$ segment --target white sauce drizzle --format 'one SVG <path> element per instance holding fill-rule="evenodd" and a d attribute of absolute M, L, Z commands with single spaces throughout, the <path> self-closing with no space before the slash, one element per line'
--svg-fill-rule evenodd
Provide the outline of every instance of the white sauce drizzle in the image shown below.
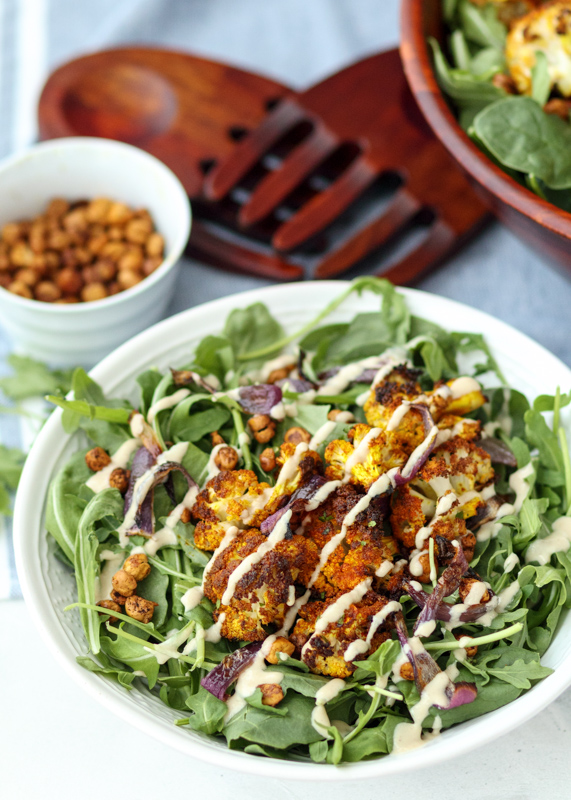
<path fill-rule="evenodd" d="M 175 406 L 190 394 L 190 390 L 186 388 L 182 388 L 169 396 L 166 396 L 151 406 L 147 413 L 147 420 L 152 426 L 157 414 L 164 410 L 166 410 Z"/>
<path fill-rule="evenodd" d="M 115 453 L 111 457 L 111 462 L 101 470 L 93 474 L 86 482 L 86 486 L 96 493 L 98 493 L 111 486 L 109 480 L 113 471 L 118 468 L 125 469 L 133 452 L 139 448 L 141 443 L 138 437 L 126 440 Z"/>
<path fill-rule="evenodd" d="M 325 705 L 337 697 L 345 688 L 345 681 L 339 678 L 335 678 L 330 680 L 319 689 L 315 696 L 315 705 L 311 715 L 311 723 L 315 730 L 319 733 L 326 739 L 332 738 L 326 729 L 332 726 L 328 715 L 325 709 Z"/>
<path fill-rule="evenodd" d="M 526 563 L 536 562 L 541 566 L 545 565 L 549 562 L 552 555 L 559 552 L 566 552 L 571 545 L 571 518 L 564 516 L 554 521 L 551 534 L 544 538 L 531 543 L 526 552 L 525 559 Z"/>
<path fill-rule="evenodd" d="M 101 562 L 106 561 L 99 575 L 95 581 L 95 603 L 99 603 L 102 600 L 109 599 L 110 593 L 113 587 L 112 583 L 112 579 L 114 575 L 121 566 L 125 558 L 125 553 L 115 553 L 108 549 L 101 551 L 99 557 Z"/>
<path fill-rule="evenodd" d="M 344 654 L 344 660 L 347 662 L 353 661 L 358 655 L 365 653 L 370 649 L 373 638 L 377 630 L 389 615 L 403 608 L 400 603 L 396 601 L 390 601 L 378 612 L 374 615 L 366 638 L 365 640 L 359 639 L 352 642 L 346 650 Z"/>

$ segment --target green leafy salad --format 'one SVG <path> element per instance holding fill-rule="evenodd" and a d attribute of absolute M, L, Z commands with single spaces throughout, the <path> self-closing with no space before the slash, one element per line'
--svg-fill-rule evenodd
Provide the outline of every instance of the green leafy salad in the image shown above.
<path fill-rule="evenodd" d="M 571 129 L 569 116 L 571 107 L 571 3 L 567 0 L 546 3 L 538 0 L 442 0 L 444 20 L 449 32 L 445 54 L 436 40 L 431 39 L 436 73 L 440 85 L 456 110 L 460 124 L 480 149 L 517 181 L 544 199 L 567 211 L 571 211 Z"/>
<path fill-rule="evenodd" d="M 532 406 L 521 393 L 508 387 L 482 335 L 451 331 L 411 314 L 404 298 L 385 280 L 361 277 L 298 333 L 289 336 L 261 302 L 230 313 L 219 335 L 205 337 L 184 364 L 163 373 L 151 368 L 138 377 L 138 404 L 111 398 L 80 368 L 72 376 L 73 399 L 50 396 L 63 410 L 63 427 L 84 443 L 51 483 L 45 522 L 58 558 L 74 572 L 78 600 L 67 612 L 81 615 L 89 652 L 77 659 L 82 666 L 130 690 L 135 681 L 173 710 L 177 725 L 224 740 L 230 748 L 260 756 L 334 764 L 359 761 L 417 747 L 447 728 L 505 705 L 552 672 L 539 661 L 550 644 L 562 612 L 570 606 L 571 465 L 560 413 L 570 395 L 538 396 Z M 331 324 L 324 319 L 352 292 L 377 294 L 380 310 L 358 314 L 348 322 Z"/>

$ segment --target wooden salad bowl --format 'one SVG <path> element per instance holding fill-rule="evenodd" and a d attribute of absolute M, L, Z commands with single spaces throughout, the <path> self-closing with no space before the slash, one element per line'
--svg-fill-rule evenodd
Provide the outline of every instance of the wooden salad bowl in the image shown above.
<path fill-rule="evenodd" d="M 413 94 L 423 114 L 435 134 L 463 168 L 479 193 L 497 217 L 541 254 L 546 255 L 571 273 L 571 214 L 542 199 L 516 182 L 484 155 L 463 131 L 437 83 L 427 37 L 432 36 L 443 45 L 445 36 L 440 0 L 401 0 L 401 56 L 405 72 Z"/>

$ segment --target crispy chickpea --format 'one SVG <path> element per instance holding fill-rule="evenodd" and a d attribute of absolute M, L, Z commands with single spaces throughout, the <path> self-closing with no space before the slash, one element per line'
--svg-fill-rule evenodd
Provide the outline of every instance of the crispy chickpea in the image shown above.
<path fill-rule="evenodd" d="M 112 583 L 113 587 L 117 592 L 125 597 L 129 597 L 134 594 L 137 584 L 137 580 L 125 570 L 121 569 L 112 576 Z"/>
<path fill-rule="evenodd" d="M 113 261 L 117 262 L 124 252 L 125 252 L 126 246 L 123 242 L 113 241 L 109 241 L 101 248 L 100 252 L 101 256 L 109 258 Z"/>
<path fill-rule="evenodd" d="M 258 687 L 262 693 L 262 705 L 273 706 L 271 707 L 278 705 L 284 697 L 284 692 L 279 684 L 263 684 Z"/>
<path fill-rule="evenodd" d="M 33 263 L 34 253 L 32 249 L 24 242 L 17 242 L 12 248 L 10 252 L 10 259 L 13 265 L 17 267 L 29 267 Z"/>
<path fill-rule="evenodd" d="M 98 223 L 103 222 L 106 218 L 112 202 L 106 198 L 95 198 L 88 203 L 85 211 L 87 220 L 91 223 Z"/>
<path fill-rule="evenodd" d="M 137 246 L 131 246 L 121 257 L 118 261 L 118 267 L 120 271 L 127 270 L 137 272 L 141 270 L 143 263 L 143 254 L 141 248 Z"/>
<path fill-rule="evenodd" d="M 45 263 L 45 267 L 49 269 L 56 269 L 59 265 L 59 258 L 56 252 L 52 251 L 46 251 L 43 255 L 43 259 Z M 38 268 L 37 267 L 34 263 L 34 268 Z M 38 257 L 36 255 L 36 260 Z"/>
<path fill-rule="evenodd" d="M 57 285 L 64 295 L 77 295 L 81 290 L 83 286 L 83 280 L 81 274 L 76 270 L 71 267 L 66 267 L 58 272 L 55 279 Z"/>
<path fill-rule="evenodd" d="M 510 94 L 517 94 L 517 89 L 514 80 L 509 76 L 503 73 L 496 73 L 492 79 L 492 84 L 498 88 L 499 88 Z"/>
<path fill-rule="evenodd" d="M 125 237 L 129 242 L 139 244 L 145 244 L 152 231 L 152 224 L 150 220 L 146 218 L 136 218 L 128 222 L 125 229 Z"/>
<path fill-rule="evenodd" d="M 146 252 L 149 257 L 162 257 L 164 249 L 164 239 L 162 235 L 157 232 L 153 232 L 148 237 L 145 244 L 145 248 Z"/>
<path fill-rule="evenodd" d="M 104 233 L 99 234 L 89 238 L 86 245 L 88 250 L 94 255 L 98 255 L 109 240 L 109 237 Z"/>
<path fill-rule="evenodd" d="M 67 247 L 71 244 L 71 241 L 69 233 L 59 228 L 51 231 L 47 243 L 49 249 L 60 251 Z"/>
<path fill-rule="evenodd" d="M 12 281 L 11 277 L 8 273 L 4 272 L 0 272 L 0 286 L 5 289 L 8 289 L 8 287 Z"/>
<path fill-rule="evenodd" d="M 111 611 L 114 611 L 121 614 L 121 608 L 119 604 L 111 600 L 102 600 L 97 603 L 97 605 Z M 109 618 L 109 622 L 112 624 L 117 622 L 117 618 L 111 615 Z"/>
<path fill-rule="evenodd" d="M 263 414 L 261 415 L 255 415 L 248 420 L 248 425 L 253 432 L 254 438 L 259 442 L 264 444 L 270 441 L 275 434 L 276 428 L 276 423 L 267 415 Z"/>
<path fill-rule="evenodd" d="M 267 378 L 267 384 L 273 384 L 280 380 L 287 378 L 290 370 L 286 368 L 276 369 L 271 371 Z"/>
<path fill-rule="evenodd" d="M 45 228 L 42 224 L 35 223 L 32 227 L 28 238 L 31 249 L 35 253 L 42 253 L 45 249 L 46 245 L 45 234 Z"/>
<path fill-rule="evenodd" d="M 45 213 L 47 217 L 55 218 L 57 219 L 61 217 L 66 214 L 69 209 L 70 205 L 67 201 L 61 198 L 54 198 L 49 203 Z"/>
<path fill-rule="evenodd" d="M 571 101 L 560 98 L 552 98 L 544 105 L 543 109 L 546 113 L 558 116 L 565 122 L 569 121 L 571 110 Z"/>
<path fill-rule="evenodd" d="M 187 524 L 191 522 L 191 512 L 189 508 L 184 508 L 181 515 L 180 520 L 183 524 Z"/>
<path fill-rule="evenodd" d="M 414 670 L 411 663 L 408 661 L 401 665 L 400 670 L 400 676 L 403 680 L 414 681 Z"/>
<path fill-rule="evenodd" d="M 126 223 L 133 217 L 133 213 L 126 204 L 118 202 L 112 202 L 107 211 L 105 219 L 106 224 L 111 225 L 121 225 Z"/>
<path fill-rule="evenodd" d="M 477 654 L 478 647 L 474 645 L 472 646 L 464 647 L 467 657 L 472 658 Z M 453 633 L 454 637 L 458 640 L 464 639 L 465 634 L 457 633 Z"/>
<path fill-rule="evenodd" d="M 126 493 L 129 483 L 130 471 L 120 468 L 116 468 L 111 473 L 109 480 L 110 487 L 117 489 L 122 494 Z"/>
<path fill-rule="evenodd" d="M 239 456 L 236 450 L 232 447 L 228 446 L 223 446 L 217 453 L 214 460 L 215 464 L 220 470 L 227 471 L 234 470 L 238 463 Z"/>
<path fill-rule="evenodd" d="M 108 290 L 109 296 L 114 295 L 120 292 L 121 291 L 121 287 L 117 281 L 113 281 L 107 286 Z"/>
<path fill-rule="evenodd" d="M 311 436 L 307 430 L 298 426 L 296 426 L 291 428 L 285 433 L 284 438 L 284 442 L 297 445 L 303 442 L 308 444 L 311 440 Z"/>
<path fill-rule="evenodd" d="M 111 463 L 111 459 L 107 452 L 102 447 L 95 447 L 86 454 L 85 459 L 88 468 L 95 472 L 100 471 Z"/>
<path fill-rule="evenodd" d="M 109 295 L 104 284 L 100 282 L 94 282 L 85 286 L 81 291 L 81 299 L 85 302 L 90 302 L 103 299 Z"/>
<path fill-rule="evenodd" d="M 106 282 L 113 280 L 117 273 L 117 267 L 110 258 L 101 258 L 93 264 L 93 273 L 97 281 Z"/>
<path fill-rule="evenodd" d="M 22 237 L 23 233 L 20 224 L 14 222 L 5 224 L 2 228 L 2 237 L 3 241 L 10 245 L 14 244 Z"/>
<path fill-rule="evenodd" d="M 20 281 L 12 281 L 7 287 L 10 292 L 25 298 L 32 299 L 32 291 L 28 285 Z"/>
<path fill-rule="evenodd" d="M 126 597 L 122 595 L 118 592 L 114 590 L 111 590 L 110 595 L 111 600 L 118 604 L 120 606 L 124 606 L 126 601 Z"/>
<path fill-rule="evenodd" d="M 117 225 L 113 225 L 108 228 L 107 233 L 109 240 L 116 241 L 122 241 L 123 239 L 124 230 L 122 226 Z"/>
<path fill-rule="evenodd" d="M 151 566 L 148 562 L 147 554 L 142 553 L 137 553 L 129 556 L 125 561 L 123 565 L 123 570 L 132 576 L 137 581 L 143 580 L 151 573 Z"/>
<path fill-rule="evenodd" d="M 135 595 L 126 598 L 125 609 L 127 615 L 137 620 L 146 624 L 151 621 L 154 613 L 154 609 L 158 604 Z"/>
<path fill-rule="evenodd" d="M 269 652 L 265 657 L 266 661 L 271 664 L 278 664 L 280 660 L 279 653 L 284 653 L 289 656 L 293 654 L 295 650 L 294 644 L 284 637 L 277 637 L 272 644 Z"/>
<path fill-rule="evenodd" d="M 219 431 L 215 431 L 211 433 L 211 439 L 213 447 L 217 445 L 224 444 L 225 444 L 225 442 L 223 438 L 218 432 Z"/>
<path fill-rule="evenodd" d="M 463 577 L 460 581 L 459 590 L 460 602 L 465 603 L 474 584 L 480 583 L 475 578 Z M 477 602 L 480 603 L 487 603 L 492 598 L 487 588 L 482 593 L 478 593 L 479 596 Z M 472 604 L 476 601 L 472 600 Z"/>
<path fill-rule="evenodd" d="M 35 288 L 35 298 L 40 301 L 45 302 L 52 303 L 61 298 L 62 294 L 58 286 L 53 281 L 45 280 L 38 283 Z"/>
<path fill-rule="evenodd" d="M 8 271 L 12 269 L 12 266 L 8 257 L 5 253 L 0 253 L 0 272 Z"/>
<path fill-rule="evenodd" d="M 117 277 L 117 281 L 122 289 L 127 289 L 131 288 L 139 283 L 144 278 L 141 274 L 132 270 L 124 269 L 119 271 Z"/>
<path fill-rule="evenodd" d="M 24 268 L 19 270 L 15 273 L 14 277 L 16 281 L 20 281 L 24 283 L 29 286 L 33 287 L 38 281 L 39 277 L 38 273 L 34 269 L 28 268 Z"/>
<path fill-rule="evenodd" d="M 86 214 L 86 210 L 85 206 L 81 206 L 70 211 L 64 216 L 62 221 L 65 229 L 69 231 L 74 230 L 85 230 L 88 225 L 88 220 Z"/>
<path fill-rule="evenodd" d="M 354 416 L 348 412 L 343 412 L 339 409 L 332 409 L 327 416 L 330 421 L 336 421 L 340 414 L 343 413 L 347 414 L 350 418 L 346 422 L 354 422 L 355 420 Z"/>
<path fill-rule="evenodd" d="M 271 472 L 275 469 L 276 465 L 276 457 L 274 452 L 272 448 L 265 448 L 260 455 L 260 465 L 265 472 Z"/>

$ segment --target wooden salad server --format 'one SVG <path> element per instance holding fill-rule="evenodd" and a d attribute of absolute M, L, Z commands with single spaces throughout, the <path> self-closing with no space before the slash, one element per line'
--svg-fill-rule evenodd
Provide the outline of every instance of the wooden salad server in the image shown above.
<path fill-rule="evenodd" d="M 332 277 L 353 268 L 366 257 L 380 259 L 408 230 L 421 228 L 422 240 L 379 273 L 399 284 L 411 283 L 463 244 L 486 220 L 488 213 L 449 154 L 427 128 L 408 89 L 397 50 L 376 54 L 347 68 L 302 93 L 255 74 L 182 53 L 151 48 L 130 48 L 99 52 L 65 64 L 48 79 L 38 106 L 41 139 L 73 135 L 104 136 L 137 145 L 161 159 L 180 177 L 193 203 L 194 219 L 188 253 L 216 266 L 279 280 Z"/>

